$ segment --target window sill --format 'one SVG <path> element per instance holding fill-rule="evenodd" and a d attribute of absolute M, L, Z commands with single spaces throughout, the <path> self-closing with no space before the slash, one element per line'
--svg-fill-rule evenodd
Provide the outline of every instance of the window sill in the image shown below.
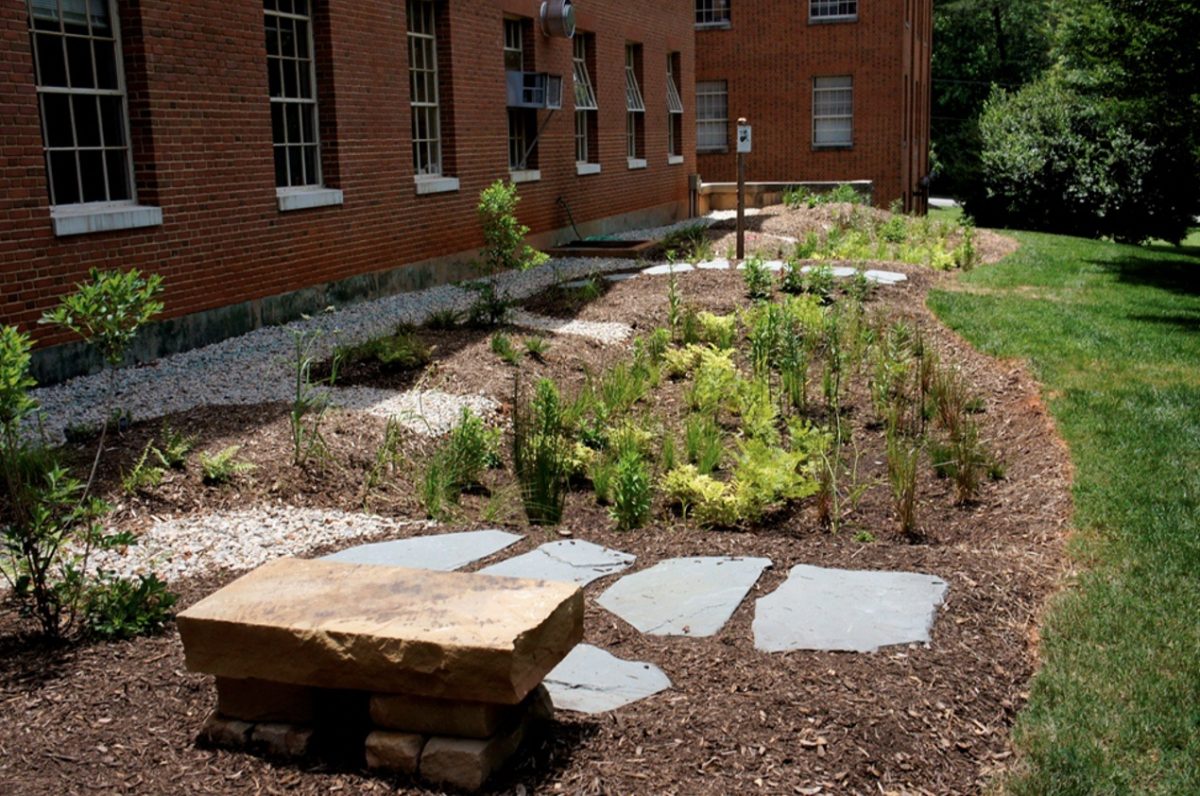
<path fill-rule="evenodd" d="M 341 206 L 344 202 L 344 196 L 341 190 L 336 189 L 313 187 L 303 188 L 277 188 L 277 194 L 278 208 L 280 212 L 289 212 L 331 206 Z"/>
<path fill-rule="evenodd" d="M 681 155 L 669 155 L 667 161 L 668 165 L 680 165 L 684 163 L 684 157 Z"/>
<path fill-rule="evenodd" d="M 417 195 L 424 195 L 451 192 L 457 192 L 460 188 L 459 178 L 439 176 L 419 176 L 414 178 L 415 188 Z"/>
<path fill-rule="evenodd" d="M 517 170 L 515 171 L 510 171 L 510 178 L 512 183 L 521 183 L 536 182 L 541 180 L 541 175 L 540 170 Z"/>
<path fill-rule="evenodd" d="M 83 204 L 57 207 L 51 209 L 51 218 L 55 235 L 61 237 L 141 228 L 163 225 L 163 214 L 161 208 L 157 207 L 132 204 L 112 205 L 106 204 Z"/>
<path fill-rule="evenodd" d="M 731 21 L 727 20 L 713 22 L 701 23 L 695 23 L 695 29 L 700 31 L 707 30 L 727 30 L 731 29 Z"/>
<path fill-rule="evenodd" d="M 697 149 L 697 154 L 701 155 L 720 154 L 727 154 L 729 151 L 728 146 L 722 147 L 714 147 L 699 149 Z"/>
<path fill-rule="evenodd" d="M 629 170 L 638 170 L 647 168 L 647 162 L 645 159 L 637 158 L 627 158 L 627 165 Z"/>
<path fill-rule="evenodd" d="M 845 16 L 810 18 L 808 21 L 809 25 L 835 24 L 844 23 L 853 23 L 858 21 L 857 15 L 847 15 Z"/>
<path fill-rule="evenodd" d="M 853 144 L 812 144 L 812 151 L 847 151 L 853 149 Z"/>
<path fill-rule="evenodd" d="M 601 173 L 601 164 L 590 162 L 580 162 L 576 161 L 576 171 L 578 176 L 584 176 L 597 174 Z"/>

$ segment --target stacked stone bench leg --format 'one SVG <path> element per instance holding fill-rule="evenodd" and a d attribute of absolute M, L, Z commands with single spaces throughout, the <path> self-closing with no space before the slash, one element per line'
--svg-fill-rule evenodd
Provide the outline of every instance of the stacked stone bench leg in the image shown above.
<path fill-rule="evenodd" d="M 215 675 L 218 703 L 200 735 L 206 744 L 288 758 L 316 755 L 382 772 L 412 774 L 434 783 L 475 790 L 515 754 L 525 739 L 553 710 L 541 681 L 582 638 L 583 592 L 571 584 L 286 558 L 252 572 L 178 615 L 178 623 L 189 669 Z"/>

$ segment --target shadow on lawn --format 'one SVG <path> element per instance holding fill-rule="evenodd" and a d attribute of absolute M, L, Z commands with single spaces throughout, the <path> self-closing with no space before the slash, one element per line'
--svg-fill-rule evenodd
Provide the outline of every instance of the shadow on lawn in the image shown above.
<path fill-rule="evenodd" d="M 1150 287 L 1190 296 L 1200 296 L 1200 247 L 1146 246 L 1145 251 L 1162 253 L 1157 256 L 1129 256 L 1121 259 L 1104 261 L 1093 260 L 1088 263 L 1115 274 L 1121 284 Z M 1174 256 L 1169 261 L 1163 254 Z"/>

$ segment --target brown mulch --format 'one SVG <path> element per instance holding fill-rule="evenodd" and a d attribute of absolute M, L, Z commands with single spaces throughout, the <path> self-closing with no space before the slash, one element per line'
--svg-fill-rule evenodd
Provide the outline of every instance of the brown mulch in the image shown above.
<path fill-rule="evenodd" d="M 585 639 L 623 658 L 653 662 L 669 674 L 673 689 L 601 717 L 559 713 L 549 735 L 492 785 L 495 792 L 596 794 L 861 793 L 980 793 L 1011 761 L 1010 730 L 1035 667 L 1037 613 L 1063 571 L 1062 542 L 1070 512 L 1068 461 L 1033 382 L 1022 366 L 982 356 L 937 323 L 924 308 L 925 291 L 948 276 L 890 263 L 911 276 L 908 284 L 878 291 L 870 311 L 913 318 L 945 360 L 960 367 L 985 406 L 977 418 L 991 449 L 1005 465 L 1005 479 L 986 483 L 977 502 L 954 507 L 951 485 L 922 469 L 918 520 L 927 540 L 916 545 L 897 535 L 885 479 L 881 435 L 869 422 L 870 409 L 859 389 L 848 417 L 860 442 L 859 479 L 875 481 L 836 535 L 819 528 L 810 505 L 782 512 L 762 527 L 739 532 L 700 531 L 659 510 L 650 528 L 622 534 L 584 491 L 571 494 L 562 532 L 634 553 L 640 569 L 666 557 L 704 555 L 768 556 L 774 563 L 724 629 L 711 639 L 646 637 L 594 603 L 613 578 L 589 586 Z M 246 755 L 197 748 L 193 741 L 214 700 L 209 678 L 185 672 L 178 635 L 49 650 L 24 640 L 10 615 L 0 619 L 0 697 L 9 720 L 0 725 L 0 793 L 41 794 L 126 793 L 294 794 L 431 792 L 416 783 L 306 765 L 280 765 Z M 398 467 L 389 486 L 366 495 L 362 485 L 383 434 L 383 421 L 347 414 L 329 416 L 329 461 L 300 469 L 291 466 L 285 405 L 197 410 L 169 421 L 199 436 L 205 451 L 236 443 L 259 468 L 230 487 L 204 487 L 194 465 L 148 493 L 123 497 L 115 483 L 161 424 L 144 424 L 123 435 L 108 453 L 103 487 L 122 522 L 137 529 L 153 518 L 270 502 L 376 512 L 397 517 L 421 517 L 413 486 L 426 440 L 406 439 L 409 462 Z M 772 592 L 798 563 L 857 569 L 876 568 L 932 573 L 950 582 L 949 595 L 934 627 L 932 644 L 885 648 L 873 654 L 755 652 L 751 632 L 754 598 Z M 490 334 L 455 329 L 429 334 L 439 353 L 433 365 L 403 382 L 511 400 L 514 370 L 489 351 Z M 646 333 L 665 321 L 667 279 L 642 279 L 613 285 L 603 297 L 577 311 L 583 320 L 621 320 Z M 569 395 L 591 372 L 628 355 L 629 346 L 600 346 L 578 338 L 554 337 L 545 364 L 525 359 L 522 379 L 553 376 Z M 557 536 L 555 531 L 524 526 L 510 487 L 497 475 L 494 495 L 467 495 L 458 528 L 509 526 L 527 538 L 504 555 L 520 553 Z M 739 273 L 699 272 L 679 279 L 686 301 L 721 313 L 745 304 Z M 184 607 L 235 577 L 227 573 L 177 583 Z M 681 386 L 664 383 L 653 408 L 667 417 L 677 413 Z M 855 540 L 860 531 L 875 535 L 873 543 Z"/>

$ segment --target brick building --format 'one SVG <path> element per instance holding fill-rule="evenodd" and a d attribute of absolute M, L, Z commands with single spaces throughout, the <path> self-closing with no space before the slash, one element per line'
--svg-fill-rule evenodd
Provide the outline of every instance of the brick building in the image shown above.
<path fill-rule="evenodd" d="M 928 173 L 930 48 L 932 35 L 932 0 L 696 0 L 697 169 L 707 183 L 736 181 L 731 123 L 741 116 L 751 121 L 755 148 L 747 160 L 747 181 L 773 183 L 871 181 L 876 204 L 884 206 L 899 198 L 907 211 L 925 212 L 926 200 L 919 181 Z"/>
<path fill-rule="evenodd" d="M 584 235 L 684 218 L 689 208 L 689 174 L 711 181 L 731 179 L 733 155 L 717 152 L 717 128 L 732 136 L 730 116 L 747 115 L 757 124 L 751 179 L 788 181 L 862 178 L 874 181 L 878 201 L 901 195 L 914 208 L 914 182 L 925 170 L 929 0 L 762 2 L 578 0 L 573 39 L 544 25 L 540 0 L 305 0 L 5 0 L 0 3 L 0 288 L 0 322 L 17 324 L 39 336 L 38 376 L 54 380 L 84 367 L 79 349 L 35 326 L 36 319 L 91 268 L 138 268 L 164 275 L 166 312 L 140 353 L 146 357 L 188 348 L 325 306 L 470 275 L 463 264 L 482 241 L 474 210 L 480 190 L 499 178 L 520 183 L 520 216 L 541 244 L 573 237 L 571 218 Z M 853 82 L 851 146 L 812 146 L 808 89 L 827 77 Z M 856 7 L 827 26 L 793 11 L 804 5 Z M 714 82 L 725 82 L 724 119 L 715 118 Z"/>

